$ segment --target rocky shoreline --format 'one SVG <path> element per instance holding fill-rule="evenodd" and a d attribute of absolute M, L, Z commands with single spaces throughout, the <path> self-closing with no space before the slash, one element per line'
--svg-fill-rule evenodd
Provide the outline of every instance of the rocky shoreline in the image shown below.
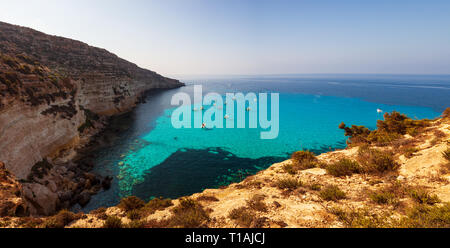
<path fill-rule="evenodd" d="M 25 200 L 24 212 L 33 215 L 49 215 L 78 203 L 83 206 L 89 202 L 91 196 L 100 190 L 109 187 L 112 178 L 98 176 L 89 172 L 93 165 L 88 158 L 80 158 L 79 152 L 93 142 L 92 138 L 99 134 L 107 125 L 112 116 L 128 112 L 145 99 L 146 91 L 157 89 L 170 89 L 185 85 L 177 80 L 164 77 L 152 71 L 141 68 L 103 49 L 90 46 L 78 41 L 49 35 L 27 28 L 0 22 L 0 161 L 4 166 L 21 184 L 20 196 Z"/>

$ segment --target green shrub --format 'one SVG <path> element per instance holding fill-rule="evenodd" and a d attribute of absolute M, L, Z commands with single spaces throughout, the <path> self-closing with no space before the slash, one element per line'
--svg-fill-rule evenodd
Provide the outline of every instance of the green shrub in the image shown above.
<path fill-rule="evenodd" d="M 337 186 L 331 185 L 330 186 L 326 186 L 325 188 L 321 190 L 320 195 L 321 198 L 326 201 L 338 201 L 346 198 L 346 194 Z"/>
<path fill-rule="evenodd" d="M 145 205 L 145 202 L 137 197 L 133 196 L 132 196 L 125 198 L 121 199 L 120 203 L 119 203 L 118 207 L 127 212 L 133 210 L 141 208 Z"/>
<path fill-rule="evenodd" d="M 279 180 L 275 183 L 278 188 L 284 190 L 293 190 L 297 189 L 297 188 L 302 186 L 304 184 L 300 181 L 292 178 L 288 178 L 286 179 L 281 179 Z"/>
<path fill-rule="evenodd" d="M 229 218 L 233 220 L 239 225 L 242 227 L 246 227 L 246 228 L 250 227 L 253 222 L 255 221 L 256 217 L 254 213 L 245 207 L 239 207 L 241 208 L 233 209 L 229 214 Z"/>
<path fill-rule="evenodd" d="M 440 202 L 440 200 L 436 195 L 432 195 L 426 190 L 422 188 L 414 188 L 416 189 L 411 189 L 409 193 L 410 193 L 410 197 L 415 201 L 420 204 L 424 204 L 433 205 Z"/>
<path fill-rule="evenodd" d="M 391 192 L 387 191 L 381 191 L 379 192 L 374 192 L 369 195 L 371 196 L 369 196 L 372 201 L 379 204 L 396 204 L 397 202 L 397 198 L 395 194 Z"/>
<path fill-rule="evenodd" d="M 375 143 L 379 145 L 385 145 L 390 143 L 402 137 L 403 135 L 408 134 L 412 136 L 416 136 L 425 127 L 430 125 L 430 120 L 413 120 L 409 118 L 405 115 L 395 111 L 391 113 L 386 113 L 384 116 L 384 120 L 379 120 L 377 123 L 377 130 L 371 131 L 367 128 L 363 126 L 358 126 L 346 127 L 345 123 L 340 124 L 339 128 L 345 130 L 345 136 L 349 137 L 348 145 L 351 145 L 365 143 Z"/>
<path fill-rule="evenodd" d="M 367 138 L 371 131 L 367 128 L 363 126 L 359 126 L 353 125 L 351 127 L 347 127 L 345 123 L 341 123 L 338 128 L 341 129 L 345 131 L 345 136 L 349 137 L 349 140 L 346 142 L 350 145 L 352 145 L 362 143 L 367 143 Z"/>
<path fill-rule="evenodd" d="M 361 170 L 360 165 L 356 162 L 352 160 L 348 159 L 342 159 L 337 162 L 330 164 L 326 167 L 327 172 L 331 175 L 338 177 L 347 176 L 349 176 L 355 173 L 359 173 Z"/>
<path fill-rule="evenodd" d="M 300 151 L 293 153 L 291 157 L 292 161 L 292 170 L 296 171 L 314 168 L 317 166 L 318 161 L 314 153 L 313 153 L 309 151 Z"/>
<path fill-rule="evenodd" d="M 395 161 L 392 153 L 371 148 L 367 147 L 360 147 L 358 154 L 358 159 L 362 166 L 362 170 L 367 173 L 383 173 L 397 170 L 400 166 Z"/>
<path fill-rule="evenodd" d="M 123 227 L 122 220 L 119 218 L 115 216 L 108 216 L 108 217 L 105 221 L 103 228 L 107 228 L 116 229 L 121 228 Z"/>
<path fill-rule="evenodd" d="M 173 214 L 169 221 L 169 225 L 173 227 L 190 228 L 198 228 L 204 226 L 209 219 L 208 213 L 204 210 L 202 206 L 194 200 L 189 198 L 182 198 L 179 205 L 172 209 Z"/>

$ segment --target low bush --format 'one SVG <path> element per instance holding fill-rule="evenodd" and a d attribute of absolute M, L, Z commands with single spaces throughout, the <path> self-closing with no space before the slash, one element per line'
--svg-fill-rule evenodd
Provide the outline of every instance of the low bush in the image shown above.
<path fill-rule="evenodd" d="M 127 213 L 127 217 L 131 220 L 139 220 L 141 217 L 141 211 L 134 209 L 135 210 L 131 210 Z"/>
<path fill-rule="evenodd" d="M 304 184 L 300 181 L 292 178 L 287 178 L 285 179 L 281 179 L 279 180 L 275 183 L 276 187 L 277 187 L 282 190 L 294 190 L 302 186 Z"/>
<path fill-rule="evenodd" d="M 383 173 L 388 172 L 395 171 L 399 168 L 399 164 L 395 162 L 394 156 L 391 152 L 383 151 L 363 146 L 359 148 L 358 155 L 358 160 L 362 166 L 362 170 L 367 173 Z"/>
<path fill-rule="evenodd" d="M 360 173 L 361 169 L 360 165 L 355 161 L 348 159 L 342 159 L 337 162 L 330 164 L 326 166 L 326 169 L 329 174 L 337 177 L 348 176 L 349 176 L 355 173 Z"/>
<path fill-rule="evenodd" d="M 292 163 L 292 171 L 295 171 L 309 169 L 317 167 L 318 161 L 315 155 L 315 154 L 309 151 L 299 151 L 294 153 L 293 153 L 291 157 Z"/>
<path fill-rule="evenodd" d="M 145 202 L 137 197 L 133 196 L 132 196 L 125 198 L 121 199 L 120 203 L 119 203 L 118 207 L 127 212 L 133 210 L 141 208 L 145 205 Z"/>
<path fill-rule="evenodd" d="M 440 202 L 440 199 L 435 195 L 430 194 L 426 189 L 420 188 L 412 188 L 414 189 L 410 189 L 409 196 L 415 201 L 420 204 L 424 204 L 433 205 Z"/>
<path fill-rule="evenodd" d="M 103 227 L 104 228 L 116 229 L 121 228 L 123 227 L 122 220 L 119 218 L 115 216 L 108 216 L 108 218 L 106 219 L 104 224 Z"/>
<path fill-rule="evenodd" d="M 72 222 L 76 220 L 81 218 L 81 214 L 76 214 L 67 210 L 62 210 L 57 214 L 49 218 L 43 222 L 43 227 L 46 228 L 63 228 Z"/>
<path fill-rule="evenodd" d="M 329 185 L 320 191 L 320 196 L 323 200 L 328 201 L 338 201 L 346 198 L 346 194 L 337 186 L 331 185 Z"/>
<path fill-rule="evenodd" d="M 308 188 L 314 191 L 320 191 L 322 189 L 322 185 L 317 183 L 316 183 L 309 185 Z"/>
<path fill-rule="evenodd" d="M 192 199 L 188 198 L 182 198 L 179 205 L 175 207 L 172 211 L 173 214 L 169 221 L 169 225 L 173 227 L 190 228 L 196 228 L 203 227 L 209 219 L 209 215 L 208 214 L 199 203 Z"/>
<path fill-rule="evenodd" d="M 381 190 L 383 191 L 376 192 L 372 192 L 369 196 L 372 201 L 379 204 L 395 204 L 398 202 L 397 197 L 393 192 L 387 191 Z"/>

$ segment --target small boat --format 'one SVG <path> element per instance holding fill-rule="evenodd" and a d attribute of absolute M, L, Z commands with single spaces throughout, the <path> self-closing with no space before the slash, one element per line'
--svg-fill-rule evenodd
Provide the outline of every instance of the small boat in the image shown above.
<path fill-rule="evenodd" d="M 377 109 L 377 113 L 383 113 L 383 110 L 379 109 Z"/>
<path fill-rule="evenodd" d="M 202 129 L 205 129 L 206 128 L 206 124 L 204 122 L 202 125 Z"/>
<path fill-rule="evenodd" d="M 229 119 L 229 115 L 225 115 L 224 118 L 225 119 Z"/>
<path fill-rule="evenodd" d="M 249 106 L 246 110 L 248 111 L 246 112 L 250 112 L 251 110 L 251 108 Z"/>

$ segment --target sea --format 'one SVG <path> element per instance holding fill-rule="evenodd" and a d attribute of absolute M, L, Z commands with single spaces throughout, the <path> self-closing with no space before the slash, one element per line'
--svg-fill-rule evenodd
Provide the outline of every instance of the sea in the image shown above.
<path fill-rule="evenodd" d="M 337 128 L 342 121 L 348 125 L 363 125 L 374 130 L 378 120 L 383 120 L 383 113 L 397 111 L 415 119 L 433 119 L 439 117 L 446 107 L 450 107 L 450 75 L 377 75 L 355 74 L 304 74 L 295 75 L 188 77 L 178 78 L 187 85 L 178 89 L 153 91 L 148 94 L 145 101 L 131 112 L 114 118 L 110 128 L 115 132 L 105 132 L 103 139 L 108 141 L 99 148 L 93 150 L 90 156 L 95 165 L 93 172 L 114 178 L 111 189 L 101 192 L 93 197 L 89 204 L 83 208 L 75 205 L 74 209 L 87 212 L 100 207 L 108 207 L 118 204 L 121 198 L 132 195 L 147 200 L 157 197 L 176 198 L 197 193 L 209 188 L 217 188 L 241 181 L 247 177 L 267 168 L 273 164 L 288 159 L 293 152 L 301 150 L 309 150 L 317 154 L 347 147 L 343 130 Z M 195 86 L 202 86 L 203 94 L 217 93 L 225 97 L 225 93 L 254 93 L 259 101 L 259 93 L 268 93 L 268 99 L 273 92 L 279 96 L 278 136 L 273 139 L 261 139 L 262 127 L 250 128 L 249 121 L 253 109 L 246 111 L 246 128 L 175 128 L 172 124 L 172 114 L 180 107 L 171 104 L 173 96 L 179 93 L 186 93 L 192 98 L 191 106 L 187 106 L 193 117 L 196 112 L 205 112 L 213 108 L 222 108 L 214 104 L 203 105 L 199 102 L 194 102 L 194 90 Z M 224 120 L 223 116 L 214 116 L 213 120 Z M 237 116 L 229 115 L 228 119 L 237 119 Z M 200 105 L 205 110 L 199 110 Z M 272 114 L 268 113 L 269 120 Z"/>

